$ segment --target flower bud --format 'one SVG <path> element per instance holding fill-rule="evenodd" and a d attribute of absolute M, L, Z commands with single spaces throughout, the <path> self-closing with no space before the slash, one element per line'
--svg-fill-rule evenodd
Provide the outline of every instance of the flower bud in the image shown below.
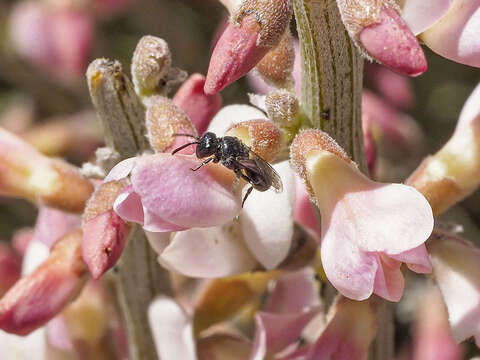
<path fill-rule="evenodd" d="M 273 48 L 279 43 L 289 24 L 293 12 L 290 0 L 244 0 L 232 16 L 232 23 L 228 25 L 218 41 L 212 54 L 205 86 L 205 93 L 213 94 L 218 92 L 247 73 Z"/>
<path fill-rule="evenodd" d="M 417 76 L 426 71 L 427 65 L 425 57 L 421 48 L 415 36 L 401 18 L 396 9 L 396 4 L 391 1 L 386 2 L 377 0 L 355 0 L 351 1 L 343 0 L 337 0 L 342 19 L 349 34 L 355 43 L 370 56 L 381 63 L 395 71 L 406 75 Z"/>
<path fill-rule="evenodd" d="M 153 149 L 157 152 L 168 152 L 184 144 L 192 141 L 192 139 L 184 136 L 175 136 L 175 134 L 184 134 L 197 135 L 196 129 L 186 114 L 168 98 L 159 96 L 152 97 L 146 113 L 146 119 L 147 135 Z M 182 151 L 184 153 L 192 153 L 193 149 L 190 147 Z"/>
<path fill-rule="evenodd" d="M 81 256 L 81 242 L 82 234 L 81 230 L 77 229 L 64 236 L 53 248 L 46 261 L 39 266 L 34 272 L 22 278 L 8 291 L 0 301 L 0 328 L 8 332 L 23 335 L 27 334 L 43 325 L 60 312 L 64 306 L 70 302 L 78 294 L 84 283 L 86 272 L 86 268 Z"/>
<path fill-rule="evenodd" d="M 287 130 L 293 130 L 299 126 L 299 121 L 298 117 L 299 109 L 299 105 L 297 97 L 289 91 L 282 89 L 278 90 L 275 90 L 271 92 L 266 96 L 265 101 L 266 110 L 269 118 L 271 120 L 281 128 Z"/>
<path fill-rule="evenodd" d="M 480 85 L 475 88 L 466 102 L 461 113 L 454 133 L 445 145 L 435 154 L 425 159 L 406 182 L 415 187 L 425 195 L 437 215 L 443 212 L 453 205 L 473 192 L 480 184 L 480 159 L 478 155 L 480 146 Z"/>
<path fill-rule="evenodd" d="M 20 139 L 4 130 L 0 129 L 0 193 L 9 196 L 18 196 L 30 200 L 39 205 L 43 204 L 49 206 L 72 212 L 82 212 L 86 202 L 93 190 L 93 186 L 88 180 L 81 176 L 77 169 L 61 160 L 48 158 L 42 155 L 29 145 L 25 143 Z"/>
<path fill-rule="evenodd" d="M 173 99 L 173 103 L 185 112 L 195 126 L 197 131 L 200 136 L 205 132 L 210 122 L 216 113 L 221 109 L 222 99 L 219 94 L 212 95 L 208 95 L 204 93 L 205 77 L 200 74 L 192 74 L 189 78 L 180 88 L 175 95 Z"/>
<path fill-rule="evenodd" d="M 237 137 L 254 152 L 266 161 L 272 161 L 279 152 L 281 143 L 281 134 L 279 129 L 272 121 L 260 119 L 258 120 L 251 120 L 238 123 L 232 126 L 225 134 L 228 135 Z"/>
<path fill-rule="evenodd" d="M 136 93 L 142 95 L 148 95 L 154 92 L 160 82 L 167 74 L 170 69 L 172 61 L 170 51 L 168 45 L 163 39 L 152 36 L 145 36 L 140 39 L 134 52 L 132 60 L 131 71 Z"/>
<path fill-rule="evenodd" d="M 83 258 L 88 267 L 93 278 L 97 279 L 105 272 L 115 265 L 122 253 L 126 243 L 130 228 L 130 226 L 119 217 L 113 210 L 113 204 L 118 195 L 122 192 L 126 185 L 126 181 L 111 181 L 100 185 L 89 200 L 86 207 L 83 217 L 83 228 L 82 251 Z"/>
<path fill-rule="evenodd" d="M 279 88 L 288 88 L 293 86 L 293 79 L 292 74 L 295 57 L 295 55 L 292 36 L 288 28 L 279 44 L 273 49 L 267 53 L 257 65 L 256 69 L 266 83 Z"/>

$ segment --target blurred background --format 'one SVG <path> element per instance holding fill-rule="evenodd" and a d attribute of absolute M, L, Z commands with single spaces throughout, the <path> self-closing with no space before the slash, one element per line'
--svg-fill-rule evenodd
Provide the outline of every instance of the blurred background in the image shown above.
<path fill-rule="evenodd" d="M 226 11 L 218 1 L 209 0 L 54 0 L 16 1 L 0 0 L 0 126 L 19 134 L 41 151 L 52 156 L 63 157 L 78 165 L 90 158 L 96 148 L 102 144 L 101 132 L 97 125 L 87 88 L 84 73 L 89 63 L 99 57 L 119 60 L 123 64 L 125 73 L 129 73 L 130 59 L 137 42 L 144 35 L 154 35 L 167 40 L 173 55 L 173 65 L 192 73 L 206 73 L 212 47 L 227 17 Z M 410 125 L 414 120 L 419 126 L 398 149 L 388 149 L 390 143 L 380 131 L 373 136 L 382 159 L 374 174 L 380 180 L 403 181 L 425 155 L 436 152 L 451 135 L 464 102 L 480 78 L 480 70 L 449 61 L 424 48 L 430 66 L 426 73 L 415 79 L 403 79 L 379 66 L 370 64 L 365 67 L 365 85 L 378 100 L 388 104 L 390 110 L 407 120 Z M 0 241 L 10 241 L 17 230 L 35 224 L 36 209 L 25 201 L 0 198 Z M 465 229 L 465 237 L 480 244 L 480 190 L 445 215 L 442 219 L 461 223 Z M 248 103 L 247 93 L 261 90 L 257 82 L 244 78 L 225 89 L 222 93 L 224 104 Z M 399 331 L 399 345 L 408 339 L 408 331 Z M 392 89 L 392 84 L 399 84 L 401 90 Z"/>

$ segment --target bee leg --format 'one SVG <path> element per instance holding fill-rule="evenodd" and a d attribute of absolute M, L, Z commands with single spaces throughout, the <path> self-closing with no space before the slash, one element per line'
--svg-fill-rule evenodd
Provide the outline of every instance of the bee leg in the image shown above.
<path fill-rule="evenodd" d="M 202 167 L 207 164 L 215 158 L 212 157 L 210 158 L 209 158 L 203 161 L 200 165 L 195 168 L 191 168 L 192 171 L 196 171 L 200 169 Z"/>
<path fill-rule="evenodd" d="M 243 207 L 245 202 L 248 196 L 249 196 L 253 189 L 253 186 L 251 186 L 247 191 L 242 201 L 242 209 Z"/>

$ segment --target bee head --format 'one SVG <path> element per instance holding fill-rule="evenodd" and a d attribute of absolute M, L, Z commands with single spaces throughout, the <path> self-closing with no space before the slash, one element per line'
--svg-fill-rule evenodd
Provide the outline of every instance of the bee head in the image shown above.
<path fill-rule="evenodd" d="M 215 154 L 218 148 L 218 139 L 214 133 L 210 132 L 207 132 L 199 139 L 198 144 L 196 150 L 196 156 L 199 158 L 204 158 Z"/>

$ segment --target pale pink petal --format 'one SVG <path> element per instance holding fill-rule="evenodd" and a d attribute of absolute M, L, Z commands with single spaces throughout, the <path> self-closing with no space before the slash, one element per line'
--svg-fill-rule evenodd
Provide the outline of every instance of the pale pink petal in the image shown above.
<path fill-rule="evenodd" d="M 382 297 L 387 300 L 397 302 L 401 299 L 404 288 L 404 279 L 400 267 L 401 263 L 399 261 L 384 259 L 388 261 L 382 261 L 385 256 L 377 255 L 378 269 L 375 276 L 374 289 L 375 294 Z"/>
<path fill-rule="evenodd" d="M 441 20 L 421 34 L 421 38 L 430 49 L 444 57 L 457 62 L 471 66 L 480 67 L 480 39 L 478 35 L 480 24 L 480 0 L 454 0 L 448 12 Z"/>
<path fill-rule="evenodd" d="M 294 220 L 313 236 L 319 241 L 321 231 L 319 223 L 314 213 L 314 205 L 311 201 L 307 191 L 305 185 L 297 175 L 295 181 L 296 182 L 295 191 L 295 199 L 294 216 Z"/>
<path fill-rule="evenodd" d="M 208 131 L 213 132 L 219 136 L 224 135 L 227 130 L 233 125 L 241 122 L 250 120 L 255 119 L 267 119 L 266 115 L 261 111 L 253 106 L 245 105 L 230 105 L 221 109 L 215 116 L 212 120 L 208 127 Z"/>
<path fill-rule="evenodd" d="M 269 270 L 275 268 L 279 263 L 285 259 L 290 249 L 293 232 L 293 212 L 294 190 L 295 185 L 293 173 L 287 160 L 273 166 L 280 176 L 283 184 L 283 192 L 277 193 L 274 189 L 270 189 L 264 192 L 253 191 L 245 202 L 243 210 L 240 216 L 243 234 L 248 247 L 252 253 L 265 268 Z M 272 209 L 275 209 L 275 213 L 272 213 Z"/>
<path fill-rule="evenodd" d="M 169 232 L 182 231 L 187 229 L 187 227 L 180 226 L 164 220 L 154 212 L 147 209 L 143 207 L 144 217 L 143 227 L 146 231 L 153 232 Z"/>
<path fill-rule="evenodd" d="M 448 236 L 443 238 L 437 238 L 432 241 L 429 248 L 435 278 L 441 291 L 448 310 L 449 320 L 455 340 L 458 342 L 462 341 L 474 335 L 478 344 L 480 340 L 480 269 L 479 265 L 480 261 L 480 249 L 459 238 Z"/>
<path fill-rule="evenodd" d="M 197 359 L 191 319 L 179 305 L 172 299 L 165 297 L 159 297 L 154 300 L 149 307 L 148 312 L 149 322 L 159 359 L 165 360 L 172 359 L 193 360 Z"/>
<path fill-rule="evenodd" d="M 144 214 L 140 196 L 133 191 L 133 187 L 129 185 L 119 194 L 113 205 L 114 210 L 123 220 L 143 224 L 144 220 Z"/>
<path fill-rule="evenodd" d="M 257 312 L 255 317 L 256 329 L 252 353 L 249 360 L 264 360 L 268 355 L 272 355 L 284 349 L 288 346 L 297 341 L 300 336 L 303 329 L 314 316 L 318 313 L 318 309 L 311 310 L 297 313 L 285 314 L 278 314 L 263 312 Z"/>
<path fill-rule="evenodd" d="M 320 359 L 325 360 L 360 360 L 367 359 L 368 349 L 377 332 L 378 312 L 378 305 L 370 300 L 359 302 L 342 298 L 333 306 L 331 318 L 327 326 L 312 348 L 305 360 L 316 360 Z"/>
<path fill-rule="evenodd" d="M 331 231 L 327 231 L 322 237 L 321 252 L 322 264 L 327 277 L 334 287 L 344 295 L 355 300 L 363 300 L 368 298 L 373 293 L 375 276 L 378 269 L 378 264 L 376 260 L 375 254 L 370 254 L 360 250 L 358 246 L 351 242 L 351 234 L 343 233 L 349 231 L 345 225 L 345 221 L 339 220 L 342 224 L 329 223 L 325 223 L 322 216 L 322 230 L 336 227 L 335 234 Z"/>
<path fill-rule="evenodd" d="M 148 209 L 149 215 L 145 214 L 145 222 L 149 231 L 157 231 L 149 219 L 155 217 L 161 222 L 171 223 L 181 228 L 202 227 L 209 227 L 223 224 L 234 218 L 240 210 L 240 198 L 232 192 L 232 179 L 225 181 L 216 172 L 217 168 L 214 164 L 210 164 L 197 171 L 190 171 L 200 163 L 197 158 L 181 155 L 172 156 L 168 154 L 160 153 L 149 156 L 145 156 L 139 159 L 132 173 L 131 179 L 134 191 L 140 196 L 144 211 Z M 165 225 L 161 223 L 160 228 Z"/>
<path fill-rule="evenodd" d="M 428 202 L 415 188 L 400 184 L 387 184 L 375 183 L 370 181 L 371 190 L 364 189 L 363 191 L 359 189 L 346 193 L 336 204 L 332 211 L 331 217 L 334 224 L 326 224 L 325 232 L 331 236 L 330 232 L 337 232 L 337 238 L 346 241 L 347 237 L 364 251 L 374 251 L 383 252 L 389 255 L 397 254 L 419 246 L 428 238 L 433 228 L 433 220 L 432 211 Z"/>
<path fill-rule="evenodd" d="M 159 262 L 166 267 L 187 276 L 206 278 L 211 278 L 229 276 L 239 274 L 253 269 L 257 263 L 243 243 L 243 239 L 238 237 L 238 229 L 218 228 L 194 229 L 180 232 L 175 235 L 170 243 L 159 256 Z"/>
<path fill-rule="evenodd" d="M 137 159 L 136 157 L 132 157 L 124 160 L 115 165 L 110 171 L 108 175 L 105 177 L 104 182 L 118 181 L 123 179 L 127 177 L 131 172 L 135 166 Z"/>
<path fill-rule="evenodd" d="M 455 0 L 405 0 L 402 9 L 402 17 L 413 33 L 417 35 L 436 23 L 445 15 L 454 1 Z"/>
<path fill-rule="evenodd" d="M 427 250 L 425 244 L 423 244 L 415 248 L 394 255 L 390 255 L 390 257 L 399 261 L 406 263 L 409 269 L 417 273 L 427 274 L 432 272 L 432 268 Z"/>
<path fill-rule="evenodd" d="M 288 273 L 280 277 L 275 281 L 273 289 L 268 298 L 263 310 L 267 312 L 284 313 L 300 312 L 301 311 L 308 307 L 317 306 L 320 304 L 318 285 L 316 283 L 315 274 L 312 268 L 308 267 L 292 273 Z"/>
<path fill-rule="evenodd" d="M 168 232 L 153 232 L 145 231 L 145 234 L 148 240 L 150 245 L 157 253 L 157 254 L 161 254 L 168 245 L 169 245 L 170 241 L 171 234 Z"/>
<path fill-rule="evenodd" d="M 474 130 L 477 126 L 480 130 L 480 84 L 478 84 L 469 96 L 463 107 L 459 117 L 455 131 L 457 133 L 463 132 L 467 128 L 474 128 Z"/>
<path fill-rule="evenodd" d="M 80 226 L 81 221 L 80 216 L 67 213 L 63 211 L 47 207 L 41 207 L 38 214 L 35 226 L 34 240 L 42 242 L 50 248 L 64 235 L 76 227 Z"/>
<path fill-rule="evenodd" d="M 70 337 L 68 328 L 64 318 L 62 315 L 58 315 L 46 324 L 46 333 L 48 340 L 49 344 L 53 345 L 55 348 L 60 349 L 66 351 L 73 351 L 74 349 L 72 342 Z"/>

